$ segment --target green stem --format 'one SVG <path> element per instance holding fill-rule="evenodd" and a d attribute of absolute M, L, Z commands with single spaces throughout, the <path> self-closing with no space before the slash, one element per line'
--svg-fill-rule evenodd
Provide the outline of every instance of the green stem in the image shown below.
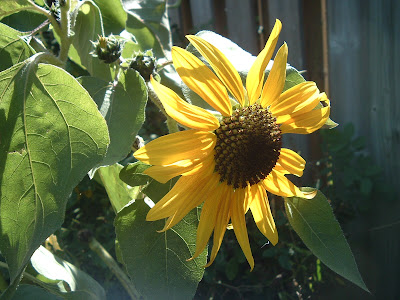
<path fill-rule="evenodd" d="M 65 5 L 59 8 L 61 13 L 60 16 L 61 27 L 60 42 L 60 49 L 59 58 L 61 61 L 66 62 L 68 58 L 68 55 L 69 49 L 72 43 L 72 37 L 70 33 L 70 17 L 69 13 L 70 5 L 70 0 L 66 0 Z"/>
<path fill-rule="evenodd" d="M 96 253 L 108 267 L 116 276 L 121 283 L 132 299 L 139 299 L 142 298 L 127 276 L 124 272 L 118 265 L 116 261 L 113 258 L 95 238 L 92 238 L 89 242 L 90 249 Z"/>
<path fill-rule="evenodd" d="M 179 129 L 176 121 L 172 118 L 166 113 L 165 109 L 162 104 L 154 90 L 150 82 L 147 82 L 148 94 L 149 97 L 152 101 L 160 110 L 166 117 L 167 119 L 167 126 L 170 134 L 171 133 L 179 132 Z"/>

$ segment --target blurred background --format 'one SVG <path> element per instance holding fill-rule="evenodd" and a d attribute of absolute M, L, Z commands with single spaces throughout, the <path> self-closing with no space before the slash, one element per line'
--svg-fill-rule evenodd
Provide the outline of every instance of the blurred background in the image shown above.
<path fill-rule="evenodd" d="M 288 62 L 299 70 L 304 70 L 304 78 L 316 82 L 321 91 L 326 91 L 331 101 L 331 118 L 340 124 L 336 129 L 305 136 L 288 137 L 285 142 L 293 149 L 299 151 L 307 161 L 306 173 L 300 184 L 318 186 L 328 197 L 356 258 L 361 273 L 373 296 L 339 278 L 324 267 L 316 274 L 319 264 L 310 257 L 301 262 L 305 270 L 298 271 L 296 255 L 304 259 L 306 255 L 290 254 L 290 249 L 296 252 L 295 247 L 304 248 L 299 241 L 280 246 L 278 253 L 267 253 L 273 249 L 267 246 L 259 249 L 263 260 L 257 262 L 263 264 L 268 256 L 272 264 L 263 275 L 258 274 L 258 283 L 265 277 L 264 283 L 281 286 L 271 293 L 271 298 L 290 299 L 313 298 L 336 299 L 340 297 L 360 299 L 398 299 L 397 290 L 400 283 L 400 205 L 397 189 L 400 182 L 397 172 L 400 168 L 400 47 L 400 2 L 395 0 L 355 0 L 351 1 L 341 0 L 178 0 L 169 2 L 169 13 L 174 45 L 186 47 L 185 34 L 193 34 L 201 30 L 212 30 L 230 39 L 255 56 L 264 46 L 276 18 L 282 20 L 283 26 L 277 48 L 286 40 L 289 48 Z M 247 281 L 249 274 L 246 264 L 235 266 L 235 255 L 226 254 L 224 259 L 228 264 L 207 268 L 205 280 L 211 284 L 217 280 L 221 281 L 214 297 L 228 294 L 234 297 L 251 298 L 248 292 L 252 285 Z M 285 221 L 280 219 L 280 208 L 279 199 L 271 199 L 276 211 L 276 218 L 279 226 L 285 227 Z M 205 286 L 203 291 L 200 286 L 198 297 L 210 295 L 210 286 Z M 279 229 L 281 243 L 285 243 L 285 229 Z M 271 269 L 277 272 L 272 279 L 268 277 Z M 228 244 L 225 252 L 230 253 Z M 308 276 L 315 277 L 307 281 Z"/>

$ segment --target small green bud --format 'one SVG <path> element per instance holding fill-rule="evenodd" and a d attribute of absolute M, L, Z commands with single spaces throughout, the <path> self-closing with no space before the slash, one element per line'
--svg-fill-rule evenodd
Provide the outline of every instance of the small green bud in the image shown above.
<path fill-rule="evenodd" d="M 139 72 L 141 76 L 146 80 L 144 81 L 148 81 L 150 80 L 150 76 L 155 74 L 156 68 L 156 60 L 154 56 L 152 55 L 151 51 L 148 51 L 144 53 L 141 52 L 137 53 L 135 57 L 132 60 L 129 66 L 131 68 Z"/>
<path fill-rule="evenodd" d="M 122 52 L 123 46 L 123 42 L 121 42 L 114 37 L 114 36 L 111 35 L 108 37 L 99 36 L 98 41 L 94 42 L 92 42 L 95 48 L 91 53 L 94 57 L 98 57 L 101 60 L 108 64 L 110 64 L 116 61 L 120 58 Z"/>

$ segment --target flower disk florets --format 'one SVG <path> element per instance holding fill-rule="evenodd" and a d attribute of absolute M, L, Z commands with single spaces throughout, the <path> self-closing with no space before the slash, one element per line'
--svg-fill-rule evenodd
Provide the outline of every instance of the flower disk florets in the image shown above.
<path fill-rule="evenodd" d="M 215 171 L 220 174 L 220 181 L 225 182 L 235 188 L 245 188 L 248 184 L 252 185 L 256 184 L 265 178 L 273 169 L 279 157 L 282 144 L 281 133 L 274 116 L 268 110 L 263 108 L 259 104 L 255 104 L 248 107 L 236 109 L 231 116 L 223 118 L 218 129 L 215 132 L 217 139 L 214 158 L 215 160 Z"/>

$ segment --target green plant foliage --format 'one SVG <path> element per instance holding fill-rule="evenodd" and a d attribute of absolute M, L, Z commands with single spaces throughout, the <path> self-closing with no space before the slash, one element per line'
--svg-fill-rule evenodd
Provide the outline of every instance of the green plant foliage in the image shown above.
<path fill-rule="evenodd" d="M 31 262 L 34 269 L 41 275 L 51 280 L 58 281 L 57 285 L 61 293 L 67 293 L 63 298 L 72 300 L 79 299 L 100 300 L 105 299 L 105 292 L 101 285 L 88 275 L 68 262 L 61 259 L 53 254 L 41 245 L 31 257 Z"/>
<path fill-rule="evenodd" d="M 21 284 L 23 285 L 20 285 L 12 298 L 12 300 L 30 300 L 34 299 L 47 300 L 62 300 L 62 298 L 51 293 L 40 287 L 26 284 Z"/>
<path fill-rule="evenodd" d="M 110 145 L 105 158 L 99 165 L 103 166 L 107 165 L 111 165 L 125 158 L 130 151 L 136 136 L 144 121 L 145 115 L 144 111 L 147 101 L 147 89 L 143 78 L 134 70 L 129 69 L 119 75 L 118 84 L 112 84 L 94 77 L 79 77 L 80 82 L 93 98 L 97 105 L 100 112 L 105 119 L 109 128 L 110 140 Z"/>
<path fill-rule="evenodd" d="M 319 190 L 313 199 L 306 199 L 297 197 L 289 198 L 285 198 L 285 209 L 290 223 L 305 244 L 322 262 L 334 271 L 357 285 L 368 292 L 368 289 L 362 279 L 349 246 L 326 198 Z"/>
<path fill-rule="evenodd" d="M 98 7 L 100 8 L 103 20 L 104 30 L 106 35 L 114 34 L 118 34 L 122 32 L 125 28 L 126 18 L 127 20 L 127 14 L 122 5 L 120 0 L 94 0 Z"/>
<path fill-rule="evenodd" d="M 23 63 L 19 64 L 0 73 L 0 89 L 2 97 L 0 101 L 0 149 L 1 199 L 0 222 L 1 227 L 0 248 L 9 266 L 10 275 L 12 282 L 22 270 L 32 254 L 43 241 L 62 224 L 67 198 L 73 188 L 94 165 L 101 161 L 106 152 L 109 141 L 106 123 L 89 95 L 76 80 L 62 69 L 49 65 L 36 63 L 35 57 Z"/>
<path fill-rule="evenodd" d="M 27 0 L 2 0 L 0 8 L 0 19 L 15 13 L 22 10 L 32 8 L 33 6 L 31 2 Z"/>
<path fill-rule="evenodd" d="M 24 34 L 2 23 L 0 23 L 0 51 L 1 55 L 0 64 L 0 72 L 18 63 L 23 61 L 29 57 L 34 54 L 34 50 L 26 44 L 24 40 L 20 37 Z"/>
<path fill-rule="evenodd" d="M 194 254 L 196 238 L 194 234 L 198 223 L 197 214 L 195 210 L 190 213 L 179 223 L 171 229 L 162 233 L 156 232 L 163 227 L 165 221 L 147 222 L 145 218 L 149 210 L 148 205 L 142 200 L 138 200 L 125 207 L 119 212 L 115 221 L 115 226 L 123 261 L 132 280 L 141 294 L 148 299 L 191 299 L 195 293 L 197 286 L 203 275 L 206 262 L 206 251 L 196 259 L 191 261 L 185 261 Z"/>
<path fill-rule="evenodd" d="M 135 186 L 129 186 L 119 178 L 120 171 L 123 167 L 119 164 L 115 164 L 111 166 L 102 167 L 97 170 L 95 178 L 98 177 L 105 188 L 109 197 L 112 206 L 113 206 L 115 213 L 117 213 L 126 205 L 132 200 L 137 198 L 139 191 L 139 187 Z"/>
<path fill-rule="evenodd" d="M 110 67 L 97 58 L 90 54 L 93 49 L 93 45 L 90 41 L 96 41 L 99 35 L 104 36 L 101 12 L 95 3 L 89 0 L 79 2 L 80 3 L 74 8 L 77 13 L 72 46 L 69 52 L 69 58 L 79 65 L 87 69 L 91 75 L 102 79 L 106 81 L 112 80 Z"/>
<path fill-rule="evenodd" d="M 123 168 L 119 174 L 120 179 L 131 186 L 135 186 L 146 185 L 151 181 L 154 180 L 146 174 L 142 174 L 143 171 L 150 167 L 149 165 L 143 163 L 138 161 L 138 162 L 133 163 L 128 165 Z"/>

